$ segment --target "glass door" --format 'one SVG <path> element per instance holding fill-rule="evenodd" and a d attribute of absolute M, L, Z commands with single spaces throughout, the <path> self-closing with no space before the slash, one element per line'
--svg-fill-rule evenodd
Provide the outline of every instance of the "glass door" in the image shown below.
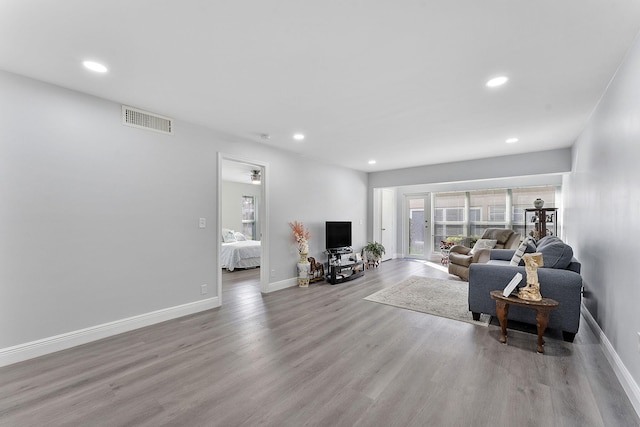
<path fill-rule="evenodd" d="M 407 257 L 423 259 L 427 259 L 432 250 L 431 245 L 431 230 L 430 223 L 431 213 L 429 192 L 423 194 L 406 196 L 405 237 L 405 244 Z"/>

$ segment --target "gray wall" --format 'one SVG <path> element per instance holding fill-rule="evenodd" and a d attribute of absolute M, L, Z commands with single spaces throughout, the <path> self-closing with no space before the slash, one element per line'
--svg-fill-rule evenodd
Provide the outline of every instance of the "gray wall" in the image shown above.
<path fill-rule="evenodd" d="M 217 152 L 255 159 L 268 164 L 270 205 L 269 223 L 272 282 L 295 277 L 297 256 L 287 222 L 301 220 L 312 230 L 311 253 L 320 259 L 324 244 L 324 220 L 347 219 L 354 220 L 354 240 L 365 243 L 367 174 L 322 164 L 256 143 L 233 140 L 202 127 L 176 120 L 173 137 L 121 125 L 119 104 L 0 71 L 0 261 L 0 349 L 204 299 L 200 294 L 200 284 L 209 284 L 209 297 L 216 293 L 218 264 L 217 258 Z M 198 229 L 199 217 L 207 218 L 207 229 Z"/>
<path fill-rule="evenodd" d="M 231 229 L 235 231 L 242 231 L 242 196 L 255 196 L 256 209 L 261 202 L 261 185 L 246 184 L 228 181 L 223 181 L 222 186 L 221 216 L 222 222 L 222 227 Z M 257 235 L 252 237 L 255 240 L 260 240 L 258 224 L 256 222 Z"/>
<path fill-rule="evenodd" d="M 450 183 L 532 175 L 553 174 L 571 171 L 571 152 L 569 148 L 562 149 L 473 160 L 424 166 L 371 173 L 369 179 L 369 188 L 395 187 L 411 185 L 442 183 Z"/>
<path fill-rule="evenodd" d="M 573 172 L 565 184 L 565 234 L 581 262 L 585 289 L 585 304 L 637 384 L 640 382 L 640 364 L 638 331 L 640 331 L 640 284 L 637 267 L 638 254 L 634 245 L 640 241 L 640 169 L 638 165 L 640 158 L 640 48 L 638 40 L 619 69 L 584 131 L 574 146 Z"/>

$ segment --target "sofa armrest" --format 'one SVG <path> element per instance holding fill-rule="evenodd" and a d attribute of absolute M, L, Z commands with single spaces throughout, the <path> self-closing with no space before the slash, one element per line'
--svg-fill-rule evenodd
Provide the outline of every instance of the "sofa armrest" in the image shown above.
<path fill-rule="evenodd" d="M 455 245 L 450 249 L 450 253 L 456 253 L 464 255 L 469 255 L 471 248 L 459 245 Z"/>
<path fill-rule="evenodd" d="M 515 250 L 507 249 L 493 249 L 490 254 L 490 258 L 491 260 L 495 260 L 510 261 L 515 253 Z"/>

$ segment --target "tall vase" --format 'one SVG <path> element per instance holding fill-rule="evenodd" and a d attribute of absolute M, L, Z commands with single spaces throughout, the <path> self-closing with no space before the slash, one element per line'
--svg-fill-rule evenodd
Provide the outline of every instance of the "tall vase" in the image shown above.
<path fill-rule="evenodd" d="M 308 253 L 304 253 L 300 252 L 300 258 L 297 265 L 298 271 L 298 279 L 297 279 L 299 287 L 309 287 L 309 272 L 310 264 L 307 258 Z"/>

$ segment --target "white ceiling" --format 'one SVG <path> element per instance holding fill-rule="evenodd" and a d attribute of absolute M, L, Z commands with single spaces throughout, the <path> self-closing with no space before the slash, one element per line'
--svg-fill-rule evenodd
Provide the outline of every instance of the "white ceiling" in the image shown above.
<path fill-rule="evenodd" d="M 296 0 L 207 1 L 203 0 L 0 0 L 0 68 L 153 112 L 200 124 L 230 135 L 300 153 L 359 170 L 373 171 L 567 147 L 576 139 L 640 28 L 640 0 L 329 0 L 312 2 Z M 103 62 L 110 71 L 100 76 L 84 69 L 80 63 L 87 58 Z M 511 78 L 506 86 L 491 90 L 483 85 L 491 77 L 503 74 Z M 292 139 L 293 132 L 303 132 L 308 137 L 300 143 Z M 505 144 L 506 137 L 519 137 L 517 144 Z M 368 165 L 368 159 L 377 159 L 377 165 Z M 268 141 L 259 136 L 264 133 L 271 135 Z"/>
<path fill-rule="evenodd" d="M 253 170 L 262 171 L 260 166 L 248 164 L 227 159 L 223 159 L 221 171 L 223 180 L 247 184 L 251 184 L 250 178 Z"/>

